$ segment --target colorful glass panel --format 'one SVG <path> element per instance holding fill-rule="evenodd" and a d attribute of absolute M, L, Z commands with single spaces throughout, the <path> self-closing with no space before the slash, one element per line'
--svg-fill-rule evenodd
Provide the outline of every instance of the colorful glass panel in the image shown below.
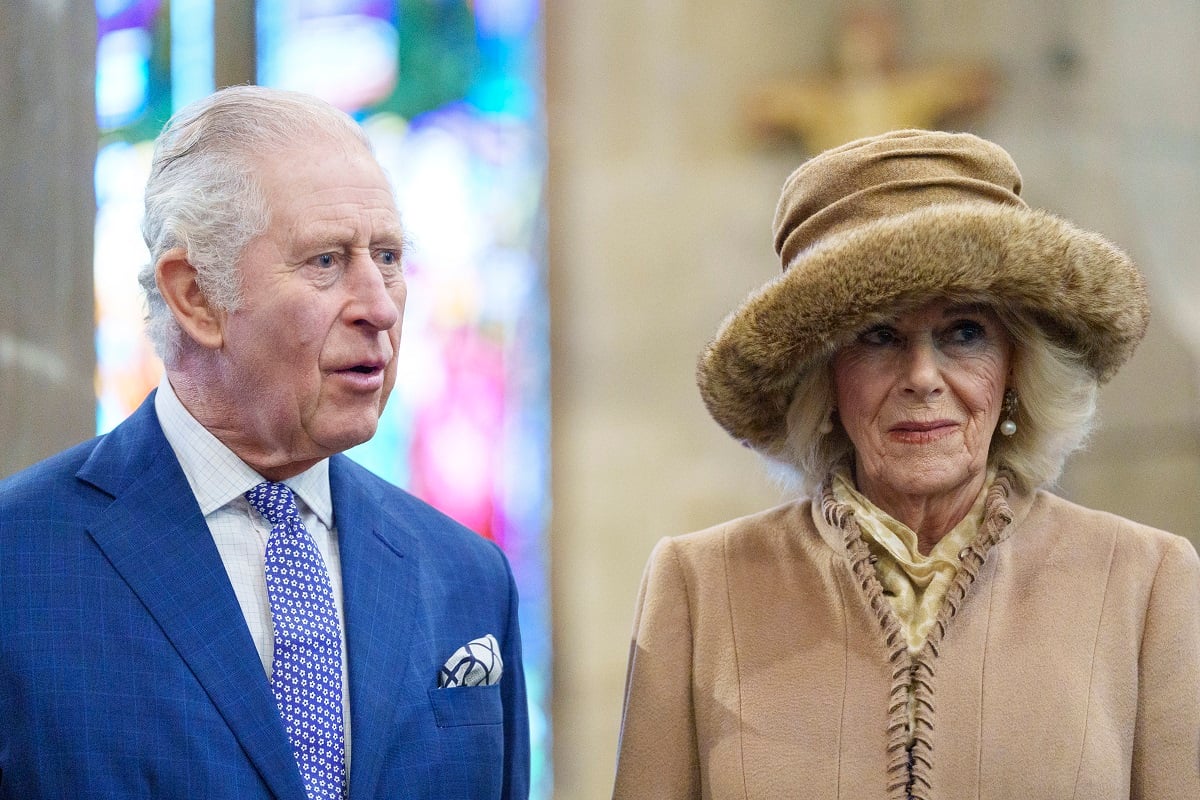
<path fill-rule="evenodd" d="M 521 592 L 524 648 L 533 717 L 534 797 L 549 797 L 549 613 L 544 540 L 548 514 L 548 340 L 543 254 L 545 148 L 540 67 L 540 5 L 520 0 L 487 0 L 470 3 L 415 0 L 261 0 L 258 19 L 260 83 L 311 91 L 360 119 L 393 181 L 411 246 L 406 261 L 409 291 L 397 386 L 375 438 L 350 453 L 375 472 L 412 491 L 501 546 L 509 553 Z"/>

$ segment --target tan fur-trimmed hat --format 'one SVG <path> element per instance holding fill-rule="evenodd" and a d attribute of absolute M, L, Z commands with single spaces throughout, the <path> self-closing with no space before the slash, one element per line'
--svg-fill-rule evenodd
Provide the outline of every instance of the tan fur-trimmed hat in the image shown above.
<path fill-rule="evenodd" d="M 886 316 L 938 297 L 973 298 L 1029 315 L 1053 341 L 1076 353 L 1100 383 L 1108 380 L 1133 352 L 1145 332 L 1150 311 L 1144 281 L 1131 259 L 1107 240 L 1046 212 L 1032 209 L 1020 198 L 1021 176 L 1009 155 L 999 146 L 970 134 L 903 130 L 856 141 L 825 152 L 804 163 L 785 182 L 774 220 L 775 245 L 784 272 L 751 294 L 723 323 L 700 357 L 697 380 L 705 403 L 715 420 L 734 437 L 762 452 L 779 452 L 786 435 L 786 414 L 797 387 L 814 357 L 827 356 L 864 327 Z"/>

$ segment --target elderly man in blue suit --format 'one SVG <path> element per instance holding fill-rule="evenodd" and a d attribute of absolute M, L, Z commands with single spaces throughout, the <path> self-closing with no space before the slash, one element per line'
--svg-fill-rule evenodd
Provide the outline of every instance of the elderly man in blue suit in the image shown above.
<path fill-rule="evenodd" d="M 394 381 L 406 289 L 402 266 L 404 238 L 392 191 L 361 130 L 348 116 L 311 97 L 254 86 L 220 91 L 175 115 L 158 139 L 146 195 L 145 235 L 152 259 L 140 278 L 148 296 L 151 336 L 167 368 L 161 385 L 131 417 L 109 434 L 65 452 L 0 483 L 0 798 L 523 798 L 528 788 L 528 726 L 514 580 L 499 549 L 339 454 L 372 436 Z"/>

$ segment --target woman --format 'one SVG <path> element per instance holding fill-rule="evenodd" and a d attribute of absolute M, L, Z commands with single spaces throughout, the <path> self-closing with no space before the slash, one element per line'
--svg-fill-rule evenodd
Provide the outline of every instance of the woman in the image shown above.
<path fill-rule="evenodd" d="M 1044 490 L 1088 431 L 1098 387 L 1130 356 L 1145 331 L 1148 311 L 1143 281 L 1129 258 L 1099 237 L 1024 204 L 1016 167 L 1003 149 L 971 135 L 902 131 L 847 144 L 806 162 L 786 182 L 775 220 L 775 242 L 785 270 L 729 316 L 699 362 L 699 388 L 712 415 L 731 435 L 791 472 L 811 498 L 658 544 L 647 567 L 637 606 L 614 798 L 1200 798 L 1200 560 L 1187 540 L 1062 500 Z"/>

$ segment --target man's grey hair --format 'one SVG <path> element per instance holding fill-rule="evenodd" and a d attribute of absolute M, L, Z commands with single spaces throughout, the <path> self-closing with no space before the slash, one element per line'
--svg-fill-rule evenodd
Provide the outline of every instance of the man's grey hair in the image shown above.
<path fill-rule="evenodd" d="M 138 276 L 147 300 L 147 333 L 158 354 L 169 367 L 177 361 L 185 336 L 158 290 L 154 270 L 160 257 L 172 248 L 182 247 L 190 264 L 196 269 L 198 285 L 208 300 L 219 309 L 236 310 L 240 301 L 240 282 L 237 264 L 246 246 L 269 227 L 270 210 L 257 174 L 263 157 L 321 138 L 356 143 L 373 150 L 363 130 L 350 116 L 317 98 L 297 92 L 254 86 L 234 86 L 219 91 L 182 109 L 170 119 L 157 139 L 145 192 L 145 213 L 141 229 L 151 257 Z"/>

